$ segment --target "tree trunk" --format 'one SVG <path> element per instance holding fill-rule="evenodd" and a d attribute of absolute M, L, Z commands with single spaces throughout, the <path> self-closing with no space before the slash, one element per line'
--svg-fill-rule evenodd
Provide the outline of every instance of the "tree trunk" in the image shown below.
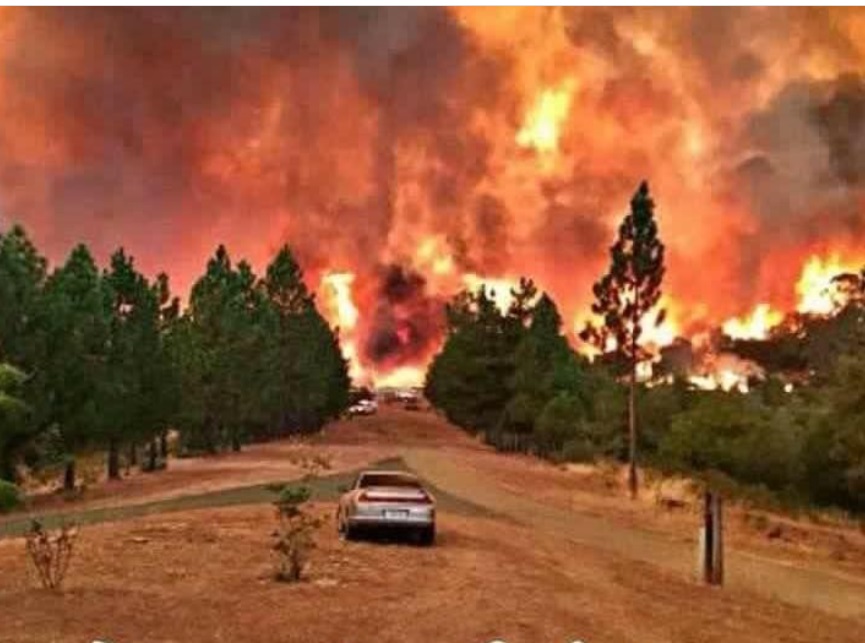
<path fill-rule="evenodd" d="M 241 452 L 241 442 L 239 432 L 235 429 L 231 434 L 231 444 L 233 452 Z"/>
<path fill-rule="evenodd" d="M 637 452 L 636 433 L 636 413 L 635 402 L 636 380 L 636 358 L 632 364 L 629 392 L 629 457 L 628 480 L 628 486 L 631 499 L 636 499 L 638 494 L 638 483 L 636 463 Z"/>
<path fill-rule="evenodd" d="M 162 431 L 159 436 L 159 448 L 160 456 L 167 459 L 168 455 L 168 431 Z"/>
<path fill-rule="evenodd" d="M 158 448 L 157 439 L 153 438 L 149 443 L 148 456 L 148 463 L 147 470 L 152 472 L 156 470 L 157 459 L 158 453 Z"/>
<path fill-rule="evenodd" d="M 128 462 L 129 466 L 137 466 L 138 462 L 138 451 L 136 442 L 131 442 L 129 448 L 129 457 Z"/>
<path fill-rule="evenodd" d="M 629 455 L 628 486 L 631 499 L 636 499 L 638 494 L 638 482 L 636 461 L 637 455 L 637 441 L 636 408 L 635 401 L 638 358 L 638 348 L 636 331 L 632 331 L 631 338 L 630 373 L 629 400 Z M 639 323 L 639 292 L 635 291 L 633 328 L 635 329 Z"/>
<path fill-rule="evenodd" d="M 64 490 L 69 492 L 74 491 L 76 479 L 76 463 L 74 457 L 70 457 L 66 463 L 64 474 Z"/>
<path fill-rule="evenodd" d="M 109 440 L 107 460 L 107 475 L 109 480 L 116 480 L 120 479 L 119 456 L 118 447 L 116 439 L 113 438 Z"/>

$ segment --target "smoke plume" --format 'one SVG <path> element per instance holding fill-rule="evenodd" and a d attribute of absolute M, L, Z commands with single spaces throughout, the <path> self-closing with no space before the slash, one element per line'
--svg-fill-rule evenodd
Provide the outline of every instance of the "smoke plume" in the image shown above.
<path fill-rule="evenodd" d="M 665 297 L 682 331 L 707 327 L 762 302 L 790 307 L 796 275 L 809 254 L 828 251 L 863 259 L 865 172 L 865 12 L 853 9 L 492 9 L 36 9 L 0 9 L 0 228 L 21 221 L 56 264 L 78 240 L 88 242 L 101 260 L 122 244 L 148 273 L 166 269 L 181 294 L 187 290 L 219 242 L 261 269 L 281 243 L 292 245 L 314 288 L 328 272 L 353 273 L 361 361 L 383 368 L 423 363 L 440 341 L 442 302 L 470 276 L 498 280 L 530 275 L 557 299 L 570 329 L 587 315 L 592 283 L 603 269 L 616 226 L 640 180 L 649 179 L 669 260 Z"/>

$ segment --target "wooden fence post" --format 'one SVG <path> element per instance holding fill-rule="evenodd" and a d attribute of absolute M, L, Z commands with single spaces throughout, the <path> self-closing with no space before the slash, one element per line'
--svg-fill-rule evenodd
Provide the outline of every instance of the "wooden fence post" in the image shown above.
<path fill-rule="evenodd" d="M 724 578 L 723 527 L 722 510 L 723 505 L 720 494 L 706 490 L 704 497 L 703 525 L 700 537 L 702 577 L 704 582 L 711 585 L 722 585 Z"/>

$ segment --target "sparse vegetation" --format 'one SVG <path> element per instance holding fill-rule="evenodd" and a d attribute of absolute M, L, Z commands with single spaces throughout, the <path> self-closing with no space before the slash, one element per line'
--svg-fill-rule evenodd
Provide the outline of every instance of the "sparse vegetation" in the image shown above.
<path fill-rule="evenodd" d="M 277 511 L 278 525 L 273 535 L 274 542 L 272 547 L 276 557 L 275 579 L 282 582 L 296 582 L 301 580 L 308 558 L 309 552 L 315 545 L 313 534 L 322 525 L 322 519 L 310 515 L 305 506 L 312 494 L 307 486 L 286 486 L 280 490 L 278 500 L 274 503 Z"/>
<path fill-rule="evenodd" d="M 74 545 L 78 535 L 78 530 L 76 526 L 71 524 L 63 524 L 53 531 L 45 528 L 39 520 L 34 519 L 26 536 L 26 550 L 30 560 L 38 575 L 41 585 L 47 590 L 59 590 L 67 573 L 74 550 Z"/>

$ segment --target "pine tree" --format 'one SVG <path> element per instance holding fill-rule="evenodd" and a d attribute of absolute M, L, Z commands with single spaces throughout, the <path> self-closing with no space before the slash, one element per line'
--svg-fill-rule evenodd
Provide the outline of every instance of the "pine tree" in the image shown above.
<path fill-rule="evenodd" d="M 6 363 L 0 363 L 0 479 L 14 482 L 16 477 L 15 462 L 17 452 L 30 436 L 28 417 L 30 409 L 22 398 L 21 393 L 26 377 L 22 371 Z"/>
<path fill-rule="evenodd" d="M 338 337 L 317 310 L 314 298 L 305 285 L 302 271 L 288 247 L 283 246 L 269 265 L 262 285 L 272 312 L 271 321 L 274 327 L 271 346 L 268 352 L 270 360 L 267 394 L 272 417 L 281 432 L 303 429 L 308 430 L 318 428 L 326 420 L 339 414 L 347 404 L 349 384 L 347 364 L 340 350 Z"/>
<path fill-rule="evenodd" d="M 444 411 L 449 420 L 473 432 L 482 432 L 492 440 L 511 394 L 509 385 L 514 371 L 514 351 L 525 331 L 523 316 L 502 314 L 491 295 L 483 287 L 474 293 L 464 292 L 457 295 L 446 307 L 446 322 L 448 333 L 441 352 L 434 358 L 427 372 L 425 394 L 432 403 Z"/>
<path fill-rule="evenodd" d="M 637 366 L 647 355 L 640 343 L 645 323 L 662 323 L 664 311 L 659 312 L 654 322 L 648 321 L 647 316 L 659 303 L 664 272 L 664 246 L 659 239 L 657 224 L 654 217 L 654 203 L 650 196 L 648 184 L 644 180 L 632 198 L 630 213 L 626 215 L 619 228 L 617 242 L 610 248 L 611 264 L 609 270 L 593 287 L 595 301 L 591 310 L 603 320 L 600 326 L 588 324 L 580 336 L 606 353 L 612 340 L 615 355 L 627 365 L 629 381 L 629 489 L 632 497 L 636 497 L 638 486 L 636 467 L 637 451 L 637 425 L 635 399 Z"/>
<path fill-rule="evenodd" d="M 47 267 L 46 260 L 40 255 L 22 227 L 15 226 L 5 234 L 0 234 L 0 355 L 29 371 L 33 365 L 33 337 L 35 313 L 46 277 Z"/>
<path fill-rule="evenodd" d="M 45 296 L 39 311 L 40 354 L 37 361 L 39 365 L 33 376 L 40 391 L 41 409 L 40 414 L 45 426 L 54 426 L 58 431 L 67 457 L 63 488 L 73 490 L 76 481 L 75 454 L 82 448 L 93 443 L 102 418 L 99 407 L 100 389 L 106 379 L 106 353 L 109 331 L 107 297 L 96 265 L 86 245 L 79 245 L 73 250 L 65 264 L 50 275 L 45 286 Z"/>
<path fill-rule="evenodd" d="M 156 293 L 144 276 L 135 269 L 133 259 L 121 248 L 111 256 L 110 269 L 104 273 L 103 282 L 109 304 L 109 339 L 107 355 L 107 370 L 102 389 L 103 403 L 103 421 L 101 434 L 108 450 L 107 466 L 109 479 L 119 479 L 119 445 L 123 443 L 134 445 L 151 439 L 156 431 L 159 408 L 156 396 L 163 374 L 158 371 L 160 350 L 159 319 L 160 312 Z"/>

